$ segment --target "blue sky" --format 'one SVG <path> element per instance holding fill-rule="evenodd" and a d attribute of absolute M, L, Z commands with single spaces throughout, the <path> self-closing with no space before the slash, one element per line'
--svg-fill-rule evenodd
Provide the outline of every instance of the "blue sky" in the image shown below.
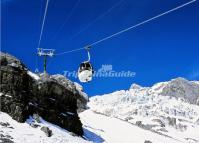
<path fill-rule="evenodd" d="M 195 3 L 160 18 L 121 35 L 103 42 L 95 46 L 91 50 L 91 61 L 96 70 L 105 64 L 111 64 L 114 71 L 130 70 L 137 73 L 134 78 L 94 78 L 92 82 L 82 84 L 86 92 L 90 95 L 94 95 L 107 93 L 121 89 L 128 89 L 132 83 L 137 83 L 143 86 L 150 86 L 157 82 L 168 80 L 178 77 L 183 77 L 194 80 L 199 80 L 199 3 L 197 0 Z M 41 48 L 55 48 L 57 53 L 83 47 L 88 44 L 96 41 L 102 38 L 168 10 L 188 1 L 186 0 L 169 0 L 165 1 L 159 0 L 141 0 L 137 1 L 133 0 L 50 0 L 44 31 L 41 43 Z M 2 51 L 7 52 L 14 55 L 23 61 L 31 70 L 35 71 L 35 55 L 38 42 L 42 19 L 46 0 L 1 0 L 2 39 L 1 44 Z M 48 72 L 52 74 L 61 73 L 66 70 L 73 71 L 78 69 L 79 64 L 87 58 L 86 51 L 81 51 L 55 57 L 49 60 Z M 42 58 L 39 58 L 39 68 L 42 72 Z M 71 78 L 72 80 L 77 81 L 77 79 Z M 64 22 L 64 20 L 66 25 L 62 26 Z"/>

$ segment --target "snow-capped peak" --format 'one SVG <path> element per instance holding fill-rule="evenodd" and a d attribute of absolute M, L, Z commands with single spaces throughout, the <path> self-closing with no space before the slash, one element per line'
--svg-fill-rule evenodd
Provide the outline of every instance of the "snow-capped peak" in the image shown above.
<path fill-rule="evenodd" d="M 131 89 L 138 89 L 142 88 L 140 85 L 133 83 L 130 88 Z"/>
<path fill-rule="evenodd" d="M 121 119 L 139 127 L 153 132 L 179 140 L 183 142 L 199 142 L 199 134 L 195 134 L 199 131 L 198 119 L 199 121 L 199 106 L 193 104 L 197 104 L 197 100 L 199 100 L 199 85 L 191 81 L 189 81 L 183 78 L 177 78 L 170 81 L 158 83 L 150 87 L 143 87 L 133 84 L 129 90 L 125 91 L 123 90 L 101 96 L 97 96 L 90 98 L 89 106 L 91 111 L 99 113 L 104 115 Z"/>
<path fill-rule="evenodd" d="M 171 96 L 175 97 L 182 98 L 193 104 L 198 104 L 199 104 L 199 103 L 197 103 L 197 99 L 199 98 L 199 85 L 191 81 L 189 81 L 183 78 L 178 78 L 174 79 L 168 82 L 168 84 L 166 84 L 162 91 L 161 95 L 167 96 Z"/>

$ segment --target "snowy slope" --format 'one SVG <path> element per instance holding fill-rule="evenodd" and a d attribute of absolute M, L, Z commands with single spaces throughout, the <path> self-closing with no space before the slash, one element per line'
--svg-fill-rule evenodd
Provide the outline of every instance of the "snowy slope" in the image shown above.
<path fill-rule="evenodd" d="M 156 134 L 161 134 L 163 139 L 166 135 L 182 142 L 190 142 L 194 143 L 199 142 L 199 106 L 194 104 L 190 104 L 193 98 L 199 98 L 199 87 L 195 83 L 181 78 L 177 78 L 168 82 L 164 82 L 158 83 L 151 87 L 142 87 L 138 85 L 133 84 L 129 90 L 125 91 L 124 90 L 105 95 L 92 97 L 87 105 L 91 108 L 89 110 L 99 114 L 102 114 L 111 117 L 117 118 L 124 121 L 137 126 L 142 129 L 152 132 Z M 113 122 L 112 127 L 117 126 Z M 105 125 L 105 122 L 100 123 Z"/>
<path fill-rule="evenodd" d="M 109 117 L 95 113 L 91 110 L 87 110 L 80 114 L 81 121 L 83 122 L 85 130 L 85 136 L 96 143 L 100 143 L 104 142 L 111 143 L 143 143 L 146 141 L 150 141 L 154 143 L 180 143 L 180 141 L 178 140 L 163 136 L 143 129 L 124 121 L 114 118 Z"/>
<path fill-rule="evenodd" d="M 80 137 L 74 136 L 70 133 L 69 132 L 43 120 L 42 121 L 41 123 L 37 123 L 40 127 L 34 128 L 29 125 L 29 124 L 34 121 L 31 118 L 26 121 L 28 122 L 24 123 L 19 123 L 14 120 L 8 115 L 2 112 L 0 112 L 0 142 L 3 143 L 1 142 L 5 143 L 7 138 L 8 139 L 11 141 L 7 143 L 11 143 L 12 140 L 15 143 L 87 143 L 89 142 Z M 43 126 L 47 127 L 51 130 L 53 135 L 51 137 L 47 137 L 43 131 L 41 131 L 41 126 L 42 128 Z"/>

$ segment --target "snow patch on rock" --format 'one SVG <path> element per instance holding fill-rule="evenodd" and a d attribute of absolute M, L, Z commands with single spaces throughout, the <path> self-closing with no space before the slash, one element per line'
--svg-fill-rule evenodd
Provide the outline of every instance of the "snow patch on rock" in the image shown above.
<path fill-rule="evenodd" d="M 28 71 L 27 74 L 32 77 L 32 78 L 36 80 L 40 80 L 40 79 L 39 75 L 36 74 L 30 71 Z"/>
<path fill-rule="evenodd" d="M 0 112 L 0 137 L 0 143 L 2 139 L 3 140 L 10 140 L 10 142 L 19 143 L 41 143 L 39 142 L 46 143 L 88 143 L 90 142 L 82 138 L 77 136 L 73 136 L 72 133 L 68 132 L 68 131 L 61 128 L 42 119 L 41 123 L 37 123 L 32 117 L 29 118 L 26 123 L 19 123 L 11 118 L 10 116 L 2 112 Z M 41 131 L 42 126 L 43 127 L 48 127 L 51 131 L 52 129 L 52 135 L 51 137 L 47 137 L 43 131 Z M 37 125 L 38 126 L 31 126 L 33 123 Z"/>

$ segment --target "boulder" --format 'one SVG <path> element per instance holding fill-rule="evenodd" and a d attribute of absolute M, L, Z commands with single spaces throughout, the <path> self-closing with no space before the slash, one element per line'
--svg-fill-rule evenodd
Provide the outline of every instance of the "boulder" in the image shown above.
<path fill-rule="evenodd" d="M 171 117 L 167 117 L 168 124 L 171 126 L 176 127 L 176 118 Z"/>
<path fill-rule="evenodd" d="M 42 127 L 41 130 L 42 131 L 46 134 L 47 137 L 51 137 L 52 135 L 52 130 L 51 130 L 47 127 Z"/>
<path fill-rule="evenodd" d="M 34 128 L 36 128 L 40 127 L 40 125 L 33 123 L 31 123 L 30 126 Z"/>
<path fill-rule="evenodd" d="M 135 124 L 140 127 L 142 126 L 142 121 L 136 121 L 136 123 Z"/>
<path fill-rule="evenodd" d="M 151 121 L 159 123 L 161 127 L 165 127 L 165 123 L 163 123 L 163 121 L 159 119 L 154 119 Z"/>

